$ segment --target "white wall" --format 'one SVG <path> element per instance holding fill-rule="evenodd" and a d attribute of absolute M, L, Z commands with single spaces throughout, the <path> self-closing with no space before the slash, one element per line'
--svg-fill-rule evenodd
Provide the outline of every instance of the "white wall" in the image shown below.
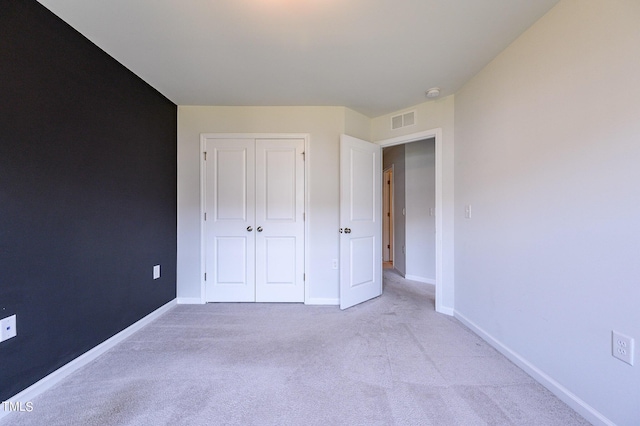
<path fill-rule="evenodd" d="M 449 96 L 444 98 L 427 102 L 382 116 L 373 119 L 371 124 L 372 128 L 371 133 L 373 140 L 379 143 L 385 140 L 439 128 L 442 132 L 442 165 L 443 207 L 442 218 L 443 222 L 442 243 L 442 284 L 440 295 L 441 311 L 453 314 L 455 290 L 454 285 L 454 96 Z M 391 130 L 390 121 L 392 116 L 412 110 L 416 110 L 416 125 L 395 130 Z"/>
<path fill-rule="evenodd" d="M 339 303 L 338 271 L 331 268 L 332 259 L 339 259 L 339 135 L 345 131 L 346 108 L 340 107 L 241 107 L 179 106 L 178 111 L 178 229 L 177 292 L 179 300 L 193 302 L 200 297 L 200 133 L 310 133 L 310 147 L 307 158 L 310 162 L 309 205 L 307 216 L 309 223 L 309 269 L 306 273 L 311 303 Z M 355 113 L 350 115 L 351 128 L 357 133 L 362 131 L 361 118 Z"/>
<path fill-rule="evenodd" d="M 636 0 L 564 0 L 543 17 L 456 94 L 455 117 L 456 154 L 455 309 L 462 318 L 512 352 L 557 390 L 565 389 L 576 396 L 570 404 L 585 404 L 581 412 L 596 423 L 599 413 L 619 425 L 640 424 L 640 359 L 633 368 L 611 357 L 611 329 L 636 337 L 636 353 L 640 342 L 640 108 L 640 3 Z M 464 205 L 472 205 L 472 219 L 464 219 Z"/>
<path fill-rule="evenodd" d="M 406 223 L 406 278 L 420 281 L 435 284 L 435 217 L 430 215 L 430 209 L 435 209 L 435 143 L 434 138 L 422 141 L 405 144 L 405 165 Z"/>
<path fill-rule="evenodd" d="M 393 254 L 393 267 L 404 276 L 406 273 L 406 252 L 404 249 L 406 245 L 406 218 L 402 210 L 406 208 L 405 169 L 405 145 L 397 145 L 383 149 L 383 169 L 393 168 L 392 184 L 393 210 L 392 216 L 393 222 Z"/>
<path fill-rule="evenodd" d="M 348 108 L 344 108 L 345 114 L 345 127 L 344 134 L 367 141 L 371 141 L 371 119 L 366 116 Z"/>

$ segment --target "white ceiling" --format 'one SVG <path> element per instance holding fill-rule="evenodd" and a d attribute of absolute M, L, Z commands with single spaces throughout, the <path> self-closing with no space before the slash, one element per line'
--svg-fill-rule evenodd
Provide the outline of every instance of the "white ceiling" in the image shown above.
<path fill-rule="evenodd" d="M 559 0 L 38 0 L 45 6 L 178 105 L 288 105 L 347 106 L 372 118 L 426 101 L 424 90 L 434 86 L 441 87 L 443 96 L 452 94 L 553 6 Z"/>

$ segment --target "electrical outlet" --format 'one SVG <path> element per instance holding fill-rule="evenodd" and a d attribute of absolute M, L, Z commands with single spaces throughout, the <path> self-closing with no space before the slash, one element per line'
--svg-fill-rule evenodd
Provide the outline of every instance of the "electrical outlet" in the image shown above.
<path fill-rule="evenodd" d="M 338 261 L 337 259 L 333 259 L 332 262 L 332 269 L 336 270 L 337 268 L 338 270 Z"/>
<path fill-rule="evenodd" d="M 153 268 L 153 278 L 154 280 L 160 278 L 161 274 L 160 269 L 160 265 L 155 265 Z"/>
<path fill-rule="evenodd" d="M 16 315 L 12 315 L 12 316 L 4 318 L 5 319 L 0 320 L 0 342 L 11 338 L 17 336 L 16 319 Z"/>
<path fill-rule="evenodd" d="M 471 217 L 471 205 L 466 205 L 465 208 L 465 217 L 466 219 L 470 219 Z"/>
<path fill-rule="evenodd" d="M 615 331 L 612 331 L 612 355 L 616 358 L 628 364 L 633 366 L 634 358 L 634 339 L 630 337 L 624 335 Z"/>

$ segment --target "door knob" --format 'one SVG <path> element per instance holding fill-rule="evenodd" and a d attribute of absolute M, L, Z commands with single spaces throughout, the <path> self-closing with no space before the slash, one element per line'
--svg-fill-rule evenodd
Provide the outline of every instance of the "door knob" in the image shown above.
<path fill-rule="evenodd" d="M 262 232 L 263 230 L 263 229 L 260 225 L 257 229 L 258 232 Z"/>
<path fill-rule="evenodd" d="M 247 229 L 248 232 L 250 232 L 254 229 L 250 226 L 248 226 Z"/>
<path fill-rule="evenodd" d="M 351 233 L 351 229 L 349 228 L 345 228 L 344 231 L 345 233 L 349 234 Z"/>

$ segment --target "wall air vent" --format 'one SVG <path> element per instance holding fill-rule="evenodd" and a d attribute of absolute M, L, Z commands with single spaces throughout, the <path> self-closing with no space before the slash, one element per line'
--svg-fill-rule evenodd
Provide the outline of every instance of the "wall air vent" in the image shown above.
<path fill-rule="evenodd" d="M 398 129 L 402 127 L 403 127 L 403 119 L 402 115 L 396 115 L 398 116 L 393 116 L 391 119 L 391 126 L 392 130 Z"/>
<path fill-rule="evenodd" d="M 404 127 L 411 126 L 415 124 L 415 111 L 411 111 L 406 113 L 405 113 L 391 117 L 391 129 L 394 130 Z"/>

